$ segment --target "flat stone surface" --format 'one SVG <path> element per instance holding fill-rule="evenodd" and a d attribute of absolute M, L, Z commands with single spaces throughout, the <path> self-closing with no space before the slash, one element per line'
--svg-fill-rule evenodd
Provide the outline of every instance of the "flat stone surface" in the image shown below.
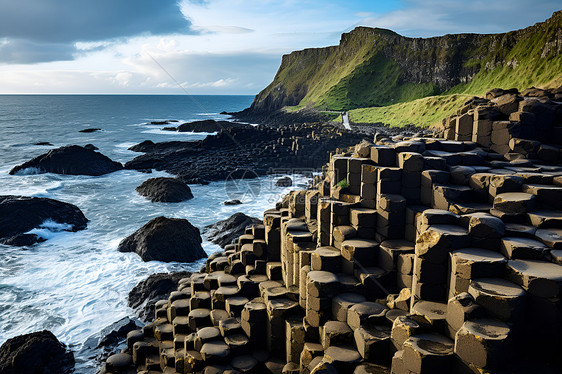
<path fill-rule="evenodd" d="M 541 241 L 546 245 L 551 248 L 558 249 L 562 249 L 562 229 L 550 228 L 552 229 L 538 229 L 535 234 L 536 238 Z"/>
<path fill-rule="evenodd" d="M 550 262 L 531 260 L 510 260 L 507 265 L 509 273 L 508 278 L 519 285 L 528 292 L 539 297 L 550 298 L 556 297 L 561 294 L 562 284 L 562 266 Z"/>
<path fill-rule="evenodd" d="M 520 237 L 505 237 L 501 239 L 501 244 L 500 248 L 502 254 L 511 259 L 536 259 L 543 258 L 549 252 L 549 248 L 541 242 L 533 239 Z"/>
<path fill-rule="evenodd" d="M 502 275 L 507 261 L 505 257 L 495 251 L 477 248 L 465 248 L 451 252 L 451 270 L 453 274 L 460 276 L 466 279 L 470 279 Z"/>
<path fill-rule="evenodd" d="M 457 333 L 455 339 L 455 353 L 465 362 L 473 365 L 478 368 L 504 368 L 506 364 L 514 352 L 508 338 L 511 332 L 510 327 L 504 322 L 493 319 L 483 318 L 465 322 Z"/>
<path fill-rule="evenodd" d="M 346 322 L 348 309 L 355 304 L 360 303 L 366 301 L 366 299 L 363 295 L 352 293 L 344 293 L 339 295 L 338 295 L 332 299 L 332 317 L 340 321 Z"/>
<path fill-rule="evenodd" d="M 413 372 L 418 373 L 426 372 L 431 373 L 439 371 L 445 373 L 449 371 L 451 361 L 450 359 L 453 354 L 454 342 L 444 336 L 433 333 L 426 333 L 412 336 L 404 342 L 403 347 L 404 352 L 403 357 L 405 368 Z M 431 360 L 426 359 L 431 356 Z"/>
<path fill-rule="evenodd" d="M 529 220 L 534 227 L 541 228 L 562 228 L 562 211 L 556 210 L 534 210 L 528 213 Z"/>
<path fill-rule="evenodd" d="M 520 192 L 510 192 L 497 195 L 494 199 L 493 207 L 497 210 L 505 213 L 516 214 L 522 214 L 532 210 L 535 206 L 536 196 L 531 194 Z"/>
<path fill-rule="evenodd" d="M 504 320 L 511 320 L 515 314 L 520 314 L 524 307 L 525 299 L 525 291 L 520 286 L 508 280 L 501 278 L 480 278 L 472 281 L 469 287 L 468 293 L 473 296 L 475 301 L 486 309 L 491 316 Z"/>
<path fill-rule="evenodd" d="M 387 307 L 379 303 L 366 301 L 361 303 L 356 304 L 349 308 L 348 312 L 347 321 L 348 325 L 353 329 L 355 329 L 365 325 L 371 325 L 384 323 L 385 315 L 388 310 Z"/>

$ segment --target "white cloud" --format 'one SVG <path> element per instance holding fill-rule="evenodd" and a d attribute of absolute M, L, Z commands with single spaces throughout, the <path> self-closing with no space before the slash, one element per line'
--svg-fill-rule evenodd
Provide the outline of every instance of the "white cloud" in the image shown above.
<path fill-rule="evenodd" d="M 549 18 L 560 6 L 559 0 L 543 0 L 539 2 L 535 0 L 475 0 L 471 1 L 461 0 L 403 0 L 404 8 L 380 14 L 364 17 L 360 24 L 366 26 L 386 28 L 391 29 L 405 36 L 416 37 L 429 37 L 457 33 L 495 33 L 504 32 L 526 27 Z"/>
<path fill-rule="evenodd" d="M 552 0 L 471 1 L 447 0 L 403 0 L 398 10 L 397 1 L 351 0 L 345 2 L 319 0 L 181 0 L 178 7 L 175 2 L 173 8 L 181 11 L 180 17 L 189 19 L 192 30 L 198 30 L 199 34 L 164 33 L 158 36 L 144 35 L 118 39 L 74 43 L 73 47 L 78 53 L 68 54 L 69 61 L 39 62 L 34 65 L 24 65 L 13 59 L 14 63 L 0 65 L 0 93 L 90 92 L 95 93 L 182 93 L 176 81 L 193 94 L 224 93 L 255 94 L 271 82 L 283 54 L 300 49 L 338 44 L 341 33 L 359 25 L 389 28 L 407 36 L 429 36 L 459 32 L 501 32 L 525 26 L 546 19 L 559 4 Z M 45 52 L 34 57 L 36 61 L 49 61 L 50 55 Z M 9 47 L 5 39 L 0 38 L 0 49 Z"/>

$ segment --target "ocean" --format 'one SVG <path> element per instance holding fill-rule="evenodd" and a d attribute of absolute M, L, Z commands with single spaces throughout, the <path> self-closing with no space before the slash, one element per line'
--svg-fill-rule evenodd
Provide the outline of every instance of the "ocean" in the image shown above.
<path fill-rule="evenodd" d="M 0 245 L 0 344 L 14 336 L 44 329 L 50 330 L 76 353 L 76 373 L 96 373 L 95 363 L 80 353 L 83 343 L 103 328 L 133 313 L 127 305 L 127 295 L 136 284 L 153 273 L 184 270 L 197 271 L 205 260 L 191 264 L 144 262 L 135 253 L 119 253 L 116 248 L 119 242 L 151 219 L 160 215 L 186 219 L 199 228 L 226 218 L 238 211 L 259 217 L 286 193 L 305 184 L 305 177 L 297 178 L 292 188 L 275 187 L 276 176 L 269 176 L 250 181 L 246 188 L 251 194 L 232 195 L 241 187 L 230 182 L 214 182 L 206 186 L 191 185 L 194 199 L 180 203 L 153 203 L 135 193 L 135 188 L 148 178 L 169 175 L 164 172 L 143 173 L 125 170 L 98 177 L 49 174 L 8 175 L 11 168 L 56 147 L 73 144 L 81 145 L 92 144 L 111 159 L 124 163 L 140 154 L 127 150 L 131 146 L 146 140 L 157 142 L 175 140 L 191 141 L 203 139 L 208 134 L 182 133 L 162 131 L 162 125 L 149 125 L 150 121 L 175 120 L 182 122 L 205 119 L 225 120 L 230 117 L 218 113 L 238 111 L 250 106 L 253 96 L 123 95 L 0 95 L 0 195 L 20 195 L 52 198 L 77 205 L 89 220 L 87 229 L 76 233 L 59 231 L 55 228 L 35 230 L 48 241 L 26 248 Z M 210 254 L 221 249 L 204 239 L 203 248 Z M 224 206 L 223 201 L 239 197 L 244 204 L 236 206 Z M 101 128 L 97 133 L 79 133 L 85 128 Z M 54 146 L 34 145 L 41 142 L 49 142 Z"/>

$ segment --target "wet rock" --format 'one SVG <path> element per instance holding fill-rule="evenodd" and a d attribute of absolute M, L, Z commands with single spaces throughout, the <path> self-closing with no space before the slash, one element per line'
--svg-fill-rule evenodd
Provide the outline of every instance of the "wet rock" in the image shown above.
<path fill-rule="evenodd" d="M 0 348 L 0 373 L 5 374 L 66 374 L 72 371 L 74 364 L 74 358 L 72 352 L 67 351 L 65 346 L 49 331 L 43 329 L 43 331 L 17 336 L 6 341 Z"/>
<path fill-rule="evenodd" d="M 239 237 L 239 236 L 244 234 L 246 227 L 256 224 L 260 224 L 261 220 L 257 218 L 251 217 L 239 212 L 237 212 L 227 219 L 205 227 L 204 232 L 208 240 L 224 248 L 228 244 L 233 243 L 231 242 Z"/>
<path fill-rule="evenodd" d="M 99 131 L 101 131 L 101 129 L 99 128 L 85 128 L 87 129 L 79 130 L 80 133 L 91 133 Z"/>
<path fill-rule="evenodd" d="M 140 282 L 129 292 L 128 299 L 128 306 L 134 309 L 136 316 L 145 322 L 154 317 L 154 305 L 156 301 L 169 298 L 170 293 L 176 290 L 180 279 L 189 277 L 191 273 L 187 272 L 176 272 L 174 273 L 158 273 L 150 275 L 148 278 Z"/>
<path fill-rule="evenodd" d="M 233 199 L 233 200 L 224 201 L 224 203 L 223 204 L 227 206 L 235 205 L 239 205 L 243 203 L 241 201 L 237 199 Z"/>
<path fill-rule="evenodd" d="M 86 144 L 84 147 L 84 148 L 89 150 L 93 150 L 95 151 L 99 149 L 98 147 L 97 147 L 92 144 Z"/>
<path fill-rule="evenodd" d="M 151 178 L 145 181 L 135 189 L 139 194 L 149 199 L 153 202 L 179 202 L 192 199 L 193 195 L 189 187 L 183 182 L 174 178 L 159 177 L 157 178 Z"/>
<path fill-rule="evenodd" d="M 279 178 L 276 182 L 276 186 L 281 187 L 288 187 L 292 186 L 292 179 L 289 177 L 281 177 L 283 178 Z"/>
<path fill-rule="evenodd" d="M 174 261 L 181 262 L 193 262 L 199 259 L 207 257 L 201 245 L 202 240 L 198 229 L 192 225 L 185 219 L 180 219 L 161 217 L 157 217 L 150 221 L 134 233 L 119 243 L 118 250 L 121 252 L 135 252 L 145 261 L 159 261 L 170 262 Z"/>
<path fill-rule="evenodd" d="M 88 221 L 79 208 L 71 204 L 47 198 L 16 196 L 0 196 L 0 243 L 9 245 L 20 246 L 31 245 L 45 240 L 37 235 L 28 232 L 43 225 L 66 231 L 76 231 L 85 229 Z M 53 224 L 59 224 L 54 227 Z"/>
<path fill-rule="evenodd" d="M 49 142 L 37 142 L 32 145 L 43 146 L 53 146 L 53 144 Z"/>
<path fill-rule="evenodd" d="M 123 169 L 122 163 L 113 161 L 104 155 L 91 149 L 75 145 L 57 148 L 13 168 L 10 172 L 11 175 L 21 172 L 25 172 L 25 169 L 30 169 L 37 173 L 54 173 L 59 174 L 99 176 Z"/>

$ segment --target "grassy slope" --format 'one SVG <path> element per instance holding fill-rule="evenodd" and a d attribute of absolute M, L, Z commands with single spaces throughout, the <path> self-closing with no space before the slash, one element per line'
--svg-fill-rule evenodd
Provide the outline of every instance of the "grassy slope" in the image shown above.
<path fill-rule="evenodd" d="M 407 102 L 381 107 L 376 107 L 355 109 L 350 111 L 350 121 L 357 123 L 383 123 L 392 126 L 396 126 L 400 127 L 408 125 L 414 125 L 427 127 L 441 122 L 441 120 L 461 107 L 473 95 L 461 94 L 453 94 L 451 95 L 431 96 Z"/>
<path fill-rule="evenodd" d="M 470 51 L 475 55 L 485 55 L 486 59 L 478 60 L 469 60 L 466 64 L 475 64 L 481 68 L 480 72 L 476 74 L 470 83 L 460 84 L 441 95 L 383 107 L 370 107 L 351 111 L 350 117 L 352 121 L 359 123 L 374 123 L 379 122 L 395 126 L 403 126 L 409 124 L 416 124 L 422 126 L 428 126 L 438 123 L 445 117 L 453 113 L 462 106 L 465 101 L 473 95 L 482 95 L 488 90 L 496 87 L 505 89 L 514 87 L 520 90 L 533 86 L 546 88 L 562 86 L 562 55 L 557 54 L 553 49 L 545 51 L 543 47 L 548 39 L 553 40 L 560 27 L 560 22 L 545 24 L 542 32 L 529 33 L 523 38 L 510 50 L 499 48 L 489 53 L 484 50 L 485 46 L 490 45 L 489 40 L 483 42 L 480 50 Z M 511 64 L 499 63 L 494 69 L 485 69 L 486 65 L 491 65 L 495 61 L 507 61 Z M 510 37 L 512 33 L 507 33 L 506 38 Z M 488 35 L 487 40 L 494 37 Z"/>

